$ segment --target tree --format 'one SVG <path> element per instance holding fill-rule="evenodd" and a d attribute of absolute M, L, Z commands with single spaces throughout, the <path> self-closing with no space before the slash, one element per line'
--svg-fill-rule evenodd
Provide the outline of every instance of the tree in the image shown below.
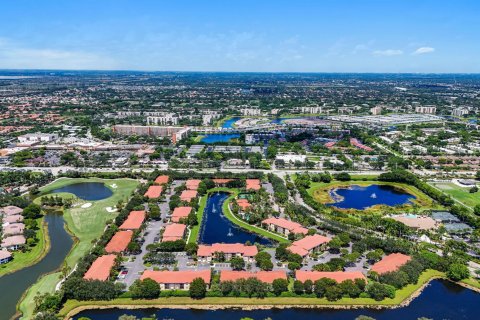
<path fill-rule="evenodd" d="M 468 269 L 465 265 L 458 263 L 452 263 L 449 267 L 447 271 L 447 277 L 451 280 L 455 281 L 459 281 L 470 277 L 470 273 Z"/>
<path fill-rule="evenodd" d="M 475 206 L 474 209 L 474 213 L 475 215 L 479 215 L 480 217 L 480 204 L 479 204 Z"/>
<path fill-rule="evenodd" d="M 272 283 L 272 289 L 275 295 L 279 296 L 282 293 L 288 291 L 288 281 L 285 279 L 275 279 Z"/>
<path fill-rule="evenodd" d="M 23 213 L 24 218 L 29 219 L 35 219 L 39 217 L 41 212 L 41 207 L 38 205 L 34 203 L 31 203 L 31 204 L 24 208 Z"/>
<path fill-rule="evenodd" d="M 303 285 L 304 285 L 304 289 L 306 294 L 311 294 L 313 291 L 313 281 L 311 280 L 306 280 Z"/>
<path fill-rule="evenodd" d="M 187 224 L 190 226 L 194 226 L 198 224 L 197 214 L 196 216 L 195 212 L 192 212 L 188 215 L 187 220 Z"/>
<path fill-rule="evenodd" d="M 475 186 L 469 189 L 469 193 L 475 193 L 479 191 L 477 190 L 479 190 L 477 186 Z"/>
<path fill-rule="evenodd" d="M 351 298 L 357 298 L 360 294 L 362 291 L 356 284 L 355 282 L 349 279 L 345 280 L 338 285 L 341 290 L 343 294 Z"/>
<path fill-rule="evenodd" d="M 335 280 L 327 278 L 322 278 L 314 282 L 314 291 L 317 297 L 322 298 L 320 297 L 324 297 L 326 292 L 327 288 L 331 286 L 335 286 L 337 283 Z"/>
<path fill-rule="evenodd" d="M 378 283 L 379 282 L 375 282 L 370 284 L 367 288 L 367 292 L 370 296 L 372 298 L 377 301 L 380 301 L 387 297 L 392 298 L 396 297 L 395 296 L 395 288 L 391 286 Z"/>
<path fill-rule="evenodd" d="M 192 256 L 196 254 L 198 250 L 198 244 L 194 243 L 188 243 L 187 245 L 186 243 L 185 249 L 186 253 L 190 256 Z"/>
<path fill-rule="evenodd" d="M 340 173 L 334 175 L 334 176 L 336 180 L 343 181 L 350 181 L 351 179 L 351 175 L 346 172 L 342 172 Z"/>
<path fill-rule="evenodd" d="M 207 288 L 207 284 L 205 282 L 202 278 L 195 278 L 190 285 L 189 294 L 191 298 L 196 299 L 201 299 L 205 297 Z"/>
<path fill-rule="evenodd" d="M 245 267 L 245 262 L 243 258 L 242 257 L 234 256 L 236 257 L 232 257 L 229 262 L 233 270 L 240 271 L 238 270 L 243 270 Z"/>
<path fill-rule="evenodd" d="M 297 294 L 303 294 L 305 289 L 304 290 L 304 285 L 301 281 L 297 280 L 295 280 L 293 284 L 293 291 Z"/>
<path fill-rule="evenodd" d="M 154 220 L 159 220 L 161 216 L 160 210 L 158 206 L 155 204 L 154 204 L 150 206 L 149 217 Z"/>
<path fill-rule="evenodd" d="M 338 300 L 342 298 L 342 291 L 337 285 L 333 285 L 326 288 L 325 295 L 328 301 L 334 301 Z"/>
<path fill-rule="evenodd" d="M 136 280 L 131 286 L 129 290 L 133 299 L 154 299 L 159 297 L 160 293 L 160 288 L 159 284 L 155 281 L 149 278 L 142 280 Z"/>
<path fill-rule="evenodd" d="M 288 269 L 292 271 L 297 270 L 299 270 L 301 268 L 301 264 L 300 264 L 296 262 L 289 262 L 288 265 Z"/>

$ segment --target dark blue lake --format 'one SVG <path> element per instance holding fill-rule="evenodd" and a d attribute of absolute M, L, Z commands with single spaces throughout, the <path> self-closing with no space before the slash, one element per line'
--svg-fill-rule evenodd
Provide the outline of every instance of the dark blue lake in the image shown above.
<path fill-rule="evenodd" d="M 223 192 L 212 193 L 208 198 L 200 230 L 199 243 L 205 244 L 222 243 L 244 243 L 248 241 L 252 243 L 258 243 L 266 245 L 272 244 L 269 240 L 252 233 L 247 232 L 234 224 L 223 215 L 222 206 L 225 201 L 230 195 L 229 193 Z"/>
<path fill-rule="evenodd" d="M 187 309 L 157 309 L 125 310 L 119 309 L 83 311 L 73 318 L 87 317 L 93 320 L 113 320 L 125 314 L 137 316 L 137 318 L 148 317 L 155 314 L 158 319 L 181 320 L 205 320 L 220 319 L 239 320 L 244 317 L 249 317 L 255 320 L 262 320 L 269 317 L 273 320 L 315 320 L 320 319 L 333 320 L 353 320 L 362 314 L 378 320 L 415 320 L 421 317 L 437 320 L 479 319 L 480 307 L 480 294 L 443 280 L 434 280 L 419 297 L 414 300 L 409 306 L 400 308 L 379 310 L 367 309 L 336 310 L 332 309 L 275 309 L 246 311 L 237 309 L 217 310 L 216 311 Z"/>
<path fill-rule="evenodd" d="M 203 139 L 202 137 L 201 142 L 208 143 L 227 142 L 228 142 L 233 139 L 239 138 L 240 136 L 240 134 L 207 134 Z"/>
<path fill-rule="evenodd" d="M 53 190 L 52 193 L 57 193 L 66 192 L 71 193 L 77 196 L 78 198 L 89 201 L 101 200 L 110 197 L 113 193 L 109 188 L 104 185 L 104 183 L 96 182 L 83 182 L 81 183 L 77 183 L 69 185 L 59 188 Z"/>
<path fill-rule="evenodd" d="M 364 187 L 356 185 L 353 185 L 349 188 L 340 188 L 331 190 L 330 195 L 337 202 L 328 205 L 343 209 L 355 209 L 362 210 L 375 205 L 382 205 L 393 206 L 407 204 L 416 198 L 412 195 L 401 191 L 391 186 L 379 185 L 372 185 Z"/>
<path fill-rule="evenodd" d="M 222 128 L 233 128 L 234 123 L 242 118 L 240 117 L 233 117 L 227 120 L 222 124 Z"/>

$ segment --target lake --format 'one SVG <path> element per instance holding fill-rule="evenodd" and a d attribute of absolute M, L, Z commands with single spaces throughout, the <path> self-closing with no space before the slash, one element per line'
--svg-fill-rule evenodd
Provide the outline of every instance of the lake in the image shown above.
<path fill-rule="evenodd" d="M 375 205 L 384 205 L 391 206 L 402 205 L 410 203 L 416 198 L 409 193 L 403 192 L 391 186 L 383 185 L 372 185 L 364 187 L 356 185 L 353 185 L 349 188 L 335 188 L 330 191 L 330 195 L 336 202 L 327 205 L 332 206 L 342 209 L 353 209 L 362 210 Z"/>
<path fill-rule="evenodd" d="M 209 144 L 221 142 L 228 142 L 233 139 L 236 139 L 240 137 L 240 134 L 207 134 L 201 139 L 201 143 L 202 142 Z"/>
<path fill-rule="evenodd" d="M 60 193 L 64 192 L 71 193 L 81 199 L 89 201 L 93 201 L 105 199 L 113 195 L 113 191 L 106 187 L 104 183 L 98 182 L 83 182 L 81 183 L 76 183 L 68 185 L 52 190 L 51 193 Z"/>
<path fill-rule="evenodd" d="M 50 250 L 47 254 L 41 261 L 34 265 L 23 269 L 11 274 L 0 277 L 0 290 L 1 294 L 0 305 L 0 320 L 8 320 L 16 313 L 16 305 L 24 293 L 30 286 L 34 284 L 41 275 L 54 271 L 61 266 L 73 243 L 72 239 L 66 231 L 64 227 L 64 221 L 62 215 L 52 214 L 45 215 L 45 221 L 48 225 L 48 231 L 51 242 L 51 246 Z"/>
<path fill-rule="evenodd" d="M 229 119 L 224 122 L 223 121 L 222 128 L 233 128 L 235 122 L 236 122 L 242 118 L 240 117 L 233 117 Z"/>
<path fill-rule="evenodd" d="M 220 319 L 239 320 L 243 317 L 249 317 L 255 320 L 262 320 L 269 317 L 273 320 L 316 320 L 320 319 L 333 320 L 352 320 L 361 315 L 365 315 L 378 320 L 415 320 L 421 317 L 437 320 L 449 319 L 453 320 L 462 319 L 478 319 L 480 311 L 480 294 L 444 280 L 433 280 L 419 297 L 412 301 L 409 306 L 400 308 L 376 310 L 372 309 L 353 309 L 349 310 L 321 309 L 275 309 L 246 311 L 238 309 L 216 310 L 217 311 L 188 309 L 151 309 L 131 310 L 113 309 L 84 311 L 73 318 L 87 317 L 93 320 L 113 320 L 124 314 L 134 315 L 138 318 L 148 317 L 155 313 L 158 319 L 181 320 L 205 320 Z"/>
<path fill-rule="evenodd" d="M 258 243 L 266 245 L 270 245 L 272 243 L 267 239 L 248 232 L 234 224 L 223 215 L 222 208 L 223 203 L 231 195 L 226 192 L 217 192 L 209 195 L 205 209 L 201 227 L 200 228 L 199 243 L 203 244 L 224 243 L 244 243 L 248 241 L 252 243 Z"/>

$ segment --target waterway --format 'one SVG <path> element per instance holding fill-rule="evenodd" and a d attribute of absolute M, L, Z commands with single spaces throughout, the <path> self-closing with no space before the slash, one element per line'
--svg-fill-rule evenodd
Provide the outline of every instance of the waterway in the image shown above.
<path fill-rule="evenodd" d="M 200 141 L 209 144 L 211 144 L 221 142 L 226 143 L 224 142 L 228 142 L 233 139 L 238 139 L 240 136 L 240 134 L 207 134 L 209 135 L 205 135 Z"/>
<path fill-rule="evenodd" d="M 330 193 L 332 197 L 337 202 L 328 205 L 343 209 L 353 209 L 362 210 L 375 205 L 385 205 L 390 206 L 403 205 L 409 203 L 416 198 L 410 194 L 397 189 L 391 186 L 383 185 L 372 185 L 364 187 L 356 185 L 354 185 L 348 188 L 339 188 L 331 190 Z"/>
<path fill-rule="evenodd" d="M 479 319 L 480 307 L 480 294 L 452 283 L 442 280 L 434 280 L 423 292 L 419 297 L 412 301 L 410 305 L 402 308 L 377 310 L 371 309 L 351 309 L 347 310 L 329 309 L 286 309 L 248 310 L 234 309 L 218 310 L 172 309 L 151 309 L 131 310 L 113 309 L 84 311 L 73 318 L 87 317 L 93 320 L 113 320 L 124 314 L 133 315 L 138 318 L 147 317 L 155 314 L 158 319 L 181 320 L 205 320 L 220 319 L 239 320 L 244 317 L 248 317 L 257 320 L 269 318 L 273 320 L 315 320 L 320 319 L 333 320 L 352 320 L 361 315 L 365 315 L 378 320 L 415 320 L 421 317 L 437 320 L 449 319 L 453 320 L 462 319 Z"/>
<path fill-rule="evenodd" d="M 23 269 L 11 274 L 0 277 L 0 320 L 9 320 L 16 312 L 16 305 L 26 290 L 38 280 L 38 278 L 44 274 L 54 271 L 60 267 L 73 244 L 73 240 L 66 231 L 64 227 L 64 221 L 62 215 L 52 214 L 45 215 L 45 221 L 48 225 L 48 230 L 51 242 L 51 246 L 50 250 L 44 258 L 38 263 L 32 266 Z"/>
<path fill-rule="evenodd" d="M 89 201 L 93 201 L 105 199 L 109 197 L 113 194 L 112 190 L 105 186 L 105 184 L 100 182 L 81 182 L 83 183 L 78 183 L 67 185 L 63 187 L 52 190 L 51 193 L 59 193 L 64 192 L 71 193 L 77 196 L 78 198 Z"/>
<path fill-rule="evenodd" d="M 241 119 L 241 117 L 233 117 L 223 122 L 222 127 L 223 128 L 232 128 L 234 127 L 234 123 Z"/>
<path fill-rule="evenodd" d="M 272 243 L 267 239 L 248 232 L 234 224 L 224 216 L 222 209 L 223 204 L 230 194 L 225 192 L 217 192 L 209 195 L 205 209 L 200 232 L 200 243 L 204 244 L 223 243 L 244 243 L 248 241 L 251 243 L 258 243 L 266 245 L 270 245 Z"/>

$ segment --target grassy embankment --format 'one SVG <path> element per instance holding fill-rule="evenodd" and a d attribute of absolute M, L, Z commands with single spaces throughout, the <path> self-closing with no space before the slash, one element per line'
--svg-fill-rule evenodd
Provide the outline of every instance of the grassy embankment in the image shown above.
<path fill-rule="evenodd" d="M 421 275 L 417 284 L 408 285 L 402 289 L 396 291 L 396 296 L 392 299 L 388 298 L 381 301 L 376 301 L 370 298 L 345 298 L 335 301 L 329 301 L 324 298 L 286 297 L 268 297 L 263 299 L 251 298 L 227 297 L 208 297 L 200 300 L 196 300 L 185 297 L 178 297 L 160 298 L 152 300 L 136 300 L 123 298 L 110 301 L 81 301 L 71 300 L 67 301 L 59 314 L 63 317 L 68 318 L 83 310 L 90 309 L 115 307 L 119 308 L 123 307 L 128 308 L 134 307 L 141 308 L 172 306 L 186 307 L 191 306 L 211 306 L 213 310 L 217 306 L 227 306 L 246 307 L 246 308 L 258 306 L 308 306 L 340 308 L 359 307 L 394 307 L 408 302 L 409 299 L 415 297 L 424 287 L 431 280 L 445 277 L 444 273 L 433 270 L 427 270 Z"/>
<path fill-rule="evenodd" d="M 74 245 L 65 260 L 63 266 L 69 269 L 73 269 L 78 260 L 88 252 L 92 247 L 96 239 L 98 239 L 103 232 L 107 221 L 116 217 L 116 213 L 108 213 L 106 207 L 115 207 L 119 200 L 126 202 L 131 193 L 134 191 L 138 184 L 137 180 L 125 179 L 99 179 L 95 178 L 85 179 L 76 179 L 62 178 L 40 189 L 42 195 L 47 194 L 53 190 L 71 184 L 85 182 L 103 182 L 106 186 L 112 190 L 113 194 L 108 198 L 96 201 L 85 201 L 78 198 L 75 202 L 75 206 L 64 211 L 64 218 L 67 230 L 74 239 Z M 54 293 L 55 287 L 62 275 L 61 270 L 42 276 L 32 287 L 30 287 L 27 291 L 17 307 L 23 314 L 26 319 L 30 319 L 34 310 L 34 297 L 39 293 Z M 73 195 L 69 193 L 58 193 L 59 196 L 72 198 Z M 87 208 L 81 208 L 81 204 L 89 203 L 93 204 Z M 39 201 L 38 197 L 35 201 Z"/>
<path fill-rule="evenodd" d="M 277 234 L 273 233 L 261 228 L 251 225 L 244 221 L 236 217 L 231 211 L 229 205 L 232 200 L 238 195 L 239 191 L 238 189 L 234 189 L 223 187 L 209 189 L 207 195 L 203 196 L 200 200 L 200 204 L 199 209 L 197 213 L 198 225 L 193 227 L 190 234 L 188 242 L 191 243 L 196 243 L 198 238 L 199 229 L 200 229 L 209 193 L 210 194 L 216 192 L 227 192 L 231 194 L 225 201 L 222 206 L 222 210 L 226 218 L 236 225 L 250 232 L 254 233 L 281 243 L 284 242 L 288 243 L 289 241 L 285 238 Z"/>
<path fill-rule="evenodd" d="M 44 217 L 37 219 L 38 228 L 37 233 L 38 243 L 30 250 L 26 252 L 17 251 L 13 252 L 13 260 L 6 264 L 0 265 L 0 277 L 7 274 L 12 273 L 35 264 L 42 260 L 48 252 L 50 248 L 50 240 L 48 234 L 48 227 L 46 223 L 44 223 Z"/>
<path fill-rule="evenodd" d="M 336 188 L 345 188 L 353 185 L 366 186 L 375 184 L 380 185 L 387 185 L 408 193 L 412 195 L 416 198 L 413 202 L 420 207 L 420 210 L 433 209 L 442 209 L 440 205 L 434 203 L 434 201 L 425 194 L 415 187 L 407 184 L 391 182 L 387 182 L 371 180 L 363 181 L 365 180 L 339 181 L 334 180 L 330 183 L 316 182 L 312 182 L 307 192 L 317 201 L 325 204 L 334 202 L 330 195 L 330 190 Z M 368 208 L 364 211 L 373 211 L 382 206 L 376 206 L 371 208 Z"/>

